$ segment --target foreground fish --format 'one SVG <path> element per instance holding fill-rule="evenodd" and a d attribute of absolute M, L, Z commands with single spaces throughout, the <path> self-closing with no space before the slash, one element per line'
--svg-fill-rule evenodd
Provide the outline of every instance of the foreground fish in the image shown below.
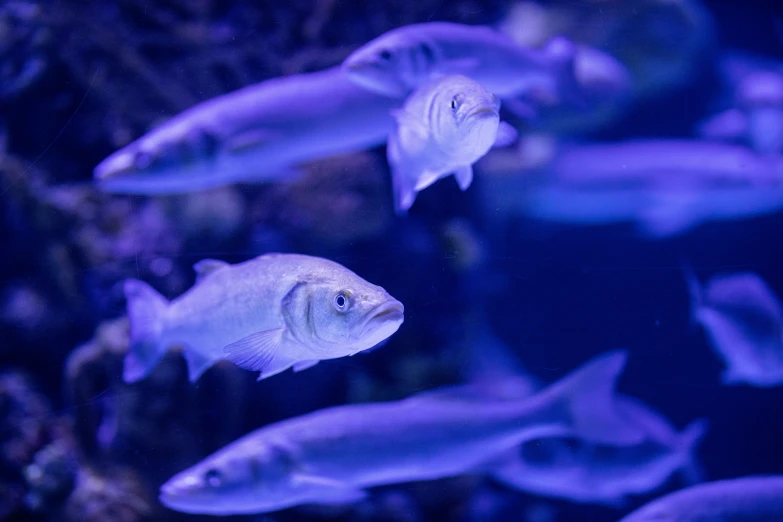
<path fill-rule="evenodd" d="M 651 502 L 625 517 L 619 522 L 778 522 L 783 520 L 783 476 L 760 476 L 725 480 L 702 484 L 672 493 Z"/>
<path fill-rule="evenodd" d="M 417 193 L 444 177 L 453 173 L 462 191 L 471 185 L 473 174 L 471 165 L 489 151 L 492 146 L 508 144 L 516 137 L 516 132 L 506 124 L 501 126 L 499 114 L 500 103 L 497 97 L 473 80 L 464 76 L 452 75 L 432 80 L 414 92 L 406 101 L 402 109 L 394 112 L 397 125 L 389 137 L 387 148 L 387 156 L 392 173 L 396 211 L 403 214 L 412 206 Z"/>
<path fill-rule="evenodd" d="M 681 471 L 686 482 L 691 483 L 701 480 L 693 452 L 707 430 L 705 421 L 695 421 L 678 434 L 667 420 L 646 405 L 630 397 L 618 395 L 616 403 L 617 411 L 645 434 L 645 439 L 638 444 L 618 446 L 598 444 L 572 437 L 566 438 L 559 437 L 535 439 L 525 442 L 522 447 L 502 456 L 490 475 L 506 486 L 530 493 L 578 502 L 603 504 L 613 506 L 621 505 L 629 495 L 648 493 L 663 485 L 677 470 Z"/>
<path fill-rule="evenodd" d="M 190 380 L 194 381 L 216 361 L 225 358 L 243 368 L 261 372 L 259 379 L 269 377 L 292 367 L 296 372 L 308 368 L 320 361 L 354 354 L 372 347 L 392 335 L 403 322 L 403 305 L 380 287 L 369 283 L 337 263 L 321 258 L 292 254 L 266 254 L 234 266 L 218 260 L 201 260 L 194 267 L 198 275 L 196 285 L 170 303 L 145 283 L 132 279 L 126 281 L 125 288 L 130 326 L 130 350 L 125 359 L 124 378 L 128 383 L 139 380 L 150 372 L 171 345 L 183 345 Z"/>
<path fill-rule="evenodd" d="M 783 308 L 780 301 L 768 286 L 757 274 L 748 272 L 714 276 L 703 288 L 693 274 L 688 273 L 687 279 L 692 301 L 693 318 L 705 328 L 714 350 L 727 366 L 722 380 L 724 384 L 746 384 L 758 386 L 775 386 L 783 384 Z"/>
<path fill-rule="evenodd" d="M 641 435 L 615 414 L 611 404 L 615 382 L 624 365 L 625 353 L 615 352 L 597 358 L 538 394 L 520 401 L 491 402 L 416 396 L 397 402 L 362 404 L 333 407 L 264 427 L 241 438 L 172 478 L 161 487 L 160 501 L 171 509 L 191 513 L 220 514 L 261 513 L 309 503 L 329 504 L 354 502 L 366 495 L 365 488 L 395 483 L 436 479 L 466 473 L 498 452 L 510 448 L 531 437 L 576 432 L 587 438 L 620 443 L 638 441 Z"/>
<path fill-rule="evenodd" d="M 444 22 L 431 22 L 407 25 L 387 32 L 356 50 L 343 62 L 342 67 L 351 80 L 368 90 L 394 97 L 405 96 L 438 75 L 459 74 L 469 76 L 499 97 L 516 96 L 533 91 L 540 91 L 544 98 L 555 98 L 564 86 L 570 88 L 574 81 L 573 61 L 576 48 L 571 42 L 563 38 L 553 38 L 544 49 L 530 49 L 516 43 L 504 34 L 485 26 L 475 26 Z"/>
<path fill-rule="evenodd" d="M 682 234 L 706 222 L 744 219 L 783 210 L 783 157 L 760 156 L 745 147 L 703 141 L 673 140 L 648 140 L 566 147 L 548 164 L 535 171 L 511 170 L 505 166 L 495 175 L 489 162 L 477 165 L 483 174 L 483 202 L 490 218 L 503 218 L 513 214 L 556 223 L 580 225 L 598 225 L 618 223 L 635 223 L 642 234 L 651 238 L 662 238 Z"/>
<path fill-rule="evenodd" d="M 162 194 L 189 192 L 240 182 L 260 182 L 290 177 L 299 163 L 383 145 L 393 125 L 390 111 L 401 106 L 405 98 L 392 98 L 372 93 L 356 85 L 337 67 L 327 70 L 272 79 L 208 100 L 186 110 L 105 159 L 95 168 L 94 178 L 102 190 L 119 193 Z"/>

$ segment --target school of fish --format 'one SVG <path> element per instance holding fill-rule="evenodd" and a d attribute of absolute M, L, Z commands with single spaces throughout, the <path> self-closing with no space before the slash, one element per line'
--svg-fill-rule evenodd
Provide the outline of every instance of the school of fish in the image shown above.
<path fill-rule="evenodd" d="M 628 222 L 652 240 L 681 234 L 706 222 L 742 219 L 783 210 L 783 83 L 780 76 L 758 73 L 737 91 L 738 105 L 701 124 L 703 140 L 657 139 L 540 149 L 540 161 L 531 167 L 522 156 L 524 133 L 547 127 L 547 117 L 627 94 L 632 87 L 627 71 L 614 57 L 556 36 L 540 48 L 526 47 L 495 28 L 431 22 L 398 27 L 367 43 L 331 69 L 271 79 L 196 105 L 112 154 L 94 169 L 95 182 L 104 191 L 120 194 L 162 195 L 198 191 L 235 183 L 274 183 L 296 178 L 301 165 L 314 160 L 385 145 L 395 211 L 400 217 L 413 208 L 418 193 L 452 174 L 462 192 L 470 188 L 475 174 L 482 177 L 484 211 L 489 221 L 511 214 L 578 227 Z M 783 476 L 750 477 L 703 483 L 696 450 L 710 429 L 708 419 L 694 419 L 680 430 L 646 403 L 615 390 L 628 354 L 616 350 L 597 357 L 548 386 L 510 367 L 507 356 L 490 357 L 487 376 L 475 375 L 462 385 L 425 391 L 402 400 L 338 406 L 262 426 L 177 474 L 160 487 L 160 502 L 183 513 L 223 515 L 267 513 L 305 504 L 350 504 L 371 495 L 373 487 L 474 473 L 486 475 L 509 489 L 580 502 L 620 506 L 630 496 L 653 492 L 678 473 L 688 487 L 655 500 L 623 518 L 622 522 L 783 521 Z M 178 347 L 186 360 L 191 383 L 222 359 L 267 378 L 291 368 L 297 373 L 325 360 L 355 355 L 383 343 L 404 325 L 404 305 L 386 291 L 332 260 L 296 254 L 267 254 L 236 264 L 206 258 L 193 265 L 198 278 L 192 288 L 171 301 L 138 279 L 124 281 L 130 342 L 122 377 L 129 383 L 147 378 L 167 351 Z M 723 384 L 767 387 L 783 385 L 783 305 L 764 281 L 753 272 L 723 273 L 703 283 L 686 263 L 683 296 L 690 299 L 692 317 L 724 365 Z M 482 337 L 474 343 L 477 352 L 493 343 Z"/>

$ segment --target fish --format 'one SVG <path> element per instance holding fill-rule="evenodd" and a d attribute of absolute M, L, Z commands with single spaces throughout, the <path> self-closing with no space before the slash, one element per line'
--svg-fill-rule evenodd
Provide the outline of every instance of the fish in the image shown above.
<path fill-rule="evenodd" d="M 662 486 L 678 470 L 687 484 L 701 482 L 702 474 L 694 455 L 697 446 L 706 433 L 708 422 L 700 418 L 687 426 L 678 434 L 665 418 L 637 399 L 619 393 L 616 399 L 617 412 L 645 433 L 644 441 L 633 445 L 614 445 L 598 444 L 575 437 L 550 437 L 527 441 L 517 448 L 500 456 L 487 473 L 500 483 L 513 489 L 542 496 L 566 499 L 573 502 L 590 503 L 619 507 L 625 504 L 629 495 L 648 493 Z"/>
<path fill-rule="evenodd" d="M 621 519 L 620 522 L 778 522 L 783 519 L 783 475 L 769 475 L 767 476 L 751 476 L 715 481 L 697 485 L 677 491 L 654 500 Z"/>
<path fill-rule="evenodd" d="M 654 241 L 682 235 L 705 223 L 746 219 L 783 211 L 783 157 L 759 156 L 746 147 L 724 143 L 682 139 L 652 139 L 582 145 L 563 146 L 552 160 L 532 170 L 503 166 L 500 173 L 481 163 L 476 166 L 483 178 L 481 199 L 488 219 L 499 219 L 512 215 L 566 225 L 593 226 L 626 223 L 634 225 L 639 235 Z"/>
<path fill-rule="evenodd" d="M 193 265 L 198 277 L 193 287 L 172 301 L 168 301 L 147 284 L 137 279 L 126 279 L 124 286 L 130 330 L 130 348 L 124 360 L 123 378 L 127 382 L 136 382 L 149 374 L 171 345 L 181 345 L 187 363 L 189 379 L 193 383 L 218 360 L 227 359 L 242 368 L 260 372 L 259 381 L 291 368 L 300 372 L 323 360 L 353 355 L 376 345 L 396 332 L 404 320 L 404 306 L 379 286 L 370 283 L 336 262 L 321 258 L 296 254 L 268 253 L 238 264 L 206 258 Z"/>
<path fill-rule="evenodd" d="M 678 433 L 664 416 L 634 397 L 617 393 L 614 403 L 616 411 L 644 434 L 643 440 L 631 445 L 600 444 L 582 439 L 578 435 L 552 436 L 530 439 L 478 467 L 476 471 L 491 477 L 497 482 L 512 489 L 542 496 L 566 499 L 575 502 L 600 504 L 615 507 L 623 506 L 629 495 L 647 493 L 659 487 L 677 472 L 688 485 L 702 481 L 703 474 L 694 453 L 709 427 L 706 419 L 696 419 Z M 430 397 L 518 401 L 532 395 L 541 389 L 540 380 L 527 372 L 509 349 L 491 331 L 486 320 L 480 321 L 468 342 L 468 383 L 442 387 L 418 393 Z"/>
<path fill-rule="evenodd" d="M 485 154 L 491 147 L 508 145 L 516 138 L 516 131 L 508 124 L 501 125 L 499 113 L 500 102 L 497 97 L 472 79 L 459 75 L 451 75 L 438 78 L 422 86 L 407 98 L 402 108 L 392 112 L 397 124 L 389 137 L 387 145 L 387 157 L 391 171 L 396 213 L 405 214 L 413 203 L 417 193 L 444 177 L 454 174 L 460 189 L 464 191 L 470 186 L 473 176 L 471 165 Z"/>
<path fill-rule="evenodd" d="M 406 96 L 437 76 L 457 74 L 469 76 L 499 97 L 517 97 L 527 93 L 543 100 L 557 100 L 563 91 L 576 92 L 573 62 L 577 49 L 573 42 L 563 37 L 552 38 L 542 49 L 533 49 L 518 44 L 500 32 L 487 26 L 476 26 L 445 22 L 429 22 L 403 26 L 384 33 L 353 52 L 343 62 L 341 67 L 352 81 L 369 91 L 393 97 Z"/>
<path fill-rule="evenodd" d="M 413 395 L 400 401 L 343 405 L 324 409 L 262 427 L 229 444 L 193 466 L 175 475 L 161 486 L 159 498 L 163 505 L 180 512 L 220 515 L 260 513 L 275 511 L 303 504 L 347 504 L 366 498 L 366 488 L 404 482 L 430 480 L 467 473 L 489 457 L 528 438 L 549 434 L 579 432 L 587 438 L 624 443 L 634 443 L 643 436 L 614 413 L 612 403 L 616 381 L 624 366 L 628 354 L 617 351 L 599 356 L 534 396 L 518 401 L 490 401 Z"/>
<path fill-rule="evenodd" d="M 742 272 L 715 275 L 703 287 L 696 277 L 692 269 L 686 266 L 686 279 L 691 300 L 691 314 L 694 321 L 703 327 L 715 352 L 727 366 L 721 378 L 724 385 L 735 385 L 744 384 L 761 387 L 777 386 L 783 384 L 783 307 L 779 299 L 759 275 L 752 272 Z"/>
<path fill-rule="evenodd" d="M 706 118 L 696 126 L 696 133 L 705 138 L 719 140 L 738 142 L 746 145 L 763 155 L 777 155 L 783 153 L 783 67 L 782 62 L 747 53 L 734 51 L 725 53 L 719 62 L 719 68 L 724 80 L 733 92 L 728 97 L 727 108 Z"/>
<path fill-rule="evenodd" d="M 273 78 L 202 102 L 180 113 L 104 159 L 94 168 L 93 179 L 99 188 L 108 193 L 154 195 L 195 192 L 236 183 L 263 183 L 290 179 L 298 176 L 298 164 L 384 145 L 393 126 L 391 111 L 402 106 L 404 96 L 397 99 L 372 93 L 356 85 L 337 67 L 321 71 Z"/>

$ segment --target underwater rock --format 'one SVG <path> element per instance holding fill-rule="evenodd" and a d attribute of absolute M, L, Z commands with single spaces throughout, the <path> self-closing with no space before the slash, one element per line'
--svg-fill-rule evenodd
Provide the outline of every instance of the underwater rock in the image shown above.
<path fill-rule="evenodd" d="M 50 40 L 50 32 L 42 25 L 41 15 L 42 9 L 35 2 L 11 1 L 0 6 L 0 102 L 9 100 L 38 80 L 48 64 L 47 49 Z"/>
<path fill-rule="evenodd" d="M 61 444 L 67 445 L 65 438 L 66 431 L 59 420 L 55 418 L 46 399 L 37 391 L 28 377 L 22 373 L 10 371 L 0 375 L 0 518 L 23 510 L 27 501 L 24 496 L 41 484 L 44 489 L 56 483 L 49 491 L 56 491 L 60 495 L 67 491 L 67 480 L 63 482 L 47 473 L 53 469 L 40 465 L 48 463 L 48 457 L 57 453 L 57 448 L 62 448 Z"/>
<path fill-rule="evenodd" d="M 139 522 L 160 520 L 161 514 L 155 513 L 152 506 L 149 492 L 145 490 L 135 474 L 127 470 L 121 470 L 103 474 L 89 468 L 83 468 L 77 478 L 75 488 L 56 519 L 63 522 Z"/>

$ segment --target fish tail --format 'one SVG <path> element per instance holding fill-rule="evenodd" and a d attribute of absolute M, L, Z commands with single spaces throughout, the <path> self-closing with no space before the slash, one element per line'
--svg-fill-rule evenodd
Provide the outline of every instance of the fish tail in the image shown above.
<path fill-rule="evenodd" d="M 644 439 L 642 431 L 632 424 L 619 413 L 615 403 L 617 381 L 627 361 L 627 351 L 615 350 L 598 356 L 551 386 L 549 391 L 554 394 L 556 401 L 565 403 L 568 414 L 568 424 L 574 435 L 580 438 L 599 443 L 619 445 L 633 445 Z"/>
<path fill-rule="evenodd" d="M 124 360 L 123 378 L 125 382 L 134 382 L 147 376 L 163 356 L 167 348 L 161 339 L 164 317 L 169 304 L 167 300 L 147 284 L 139 280 L 129 279 L 124 282 L 124 291 L 127 303 L 127 312 L 130 330 L 129 349 Z"/>
<path fill-rule="evenodd" d="M 689 324 L 691 329 L 694 329 L 696 325 L 699 311 L 703 305 L 704 300 L 702 287 L 700 282 L 691 263 L 687 259 L 681 262 L 686 284 L 688 289 L 690 304 Z"/>
<path fill-rule="evenodd" d="M 704 472 L 697 460 L 695 454 L 697 448 L 707 431 L 709 424 L 706 419 L 699 419 L 688 425 L 678 437 L 677 444 L 678 450 L 682 452 L 683 456 L 682 465 L 680 469 L 680 474 L 687 485 L 692 485 L 705 481 Z"/>
<path fill-rule="evenodd" d="M 559 97 L 579 106 L 586 106 L 586 102 L 583 91 L 576 76 L 575 59 L 578 49 L 575 43 L 569 39 L 561 36 L 557 36 L 549 40 L 544 49 L 545 54 L 551 62 L 553 70 L 558 81 Z"/>

